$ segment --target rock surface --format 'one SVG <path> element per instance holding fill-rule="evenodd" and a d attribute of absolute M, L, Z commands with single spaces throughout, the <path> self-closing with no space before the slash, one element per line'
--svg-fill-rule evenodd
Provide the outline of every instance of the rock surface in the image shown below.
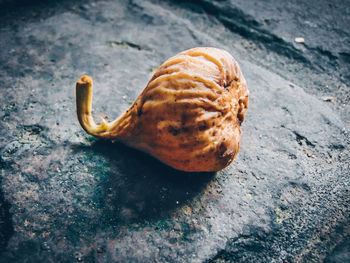
<path fill-rule="evenodd" d="M 335 1 L 324 19 L 315 16 L 324 11 L 325 0 L 317 6 L 295 0 L 284 6 L 284 1 L 268 1 L 263 5 L 258 1 L 206 1 L 182 2 L 133 0 L 129 1 L 57 1 L 48 6 L 39 1 L 19 6 L 14 1 L 1 1 L 0 42 L 0 85 L 2 93 L 0 100 L 0 167 L 1 171 L 0 212 L 0 262 L 202 262 L 320 262 L 335 262 L 340 256 L 349 260 L 344 252 L 350 232 L 349 161 L 350 157 L 349 64 L 349 8 L 345 1 Z M 94 139 L 81 129 L 75 116 L 74 83 L 83 74 L 90 74 L 95 80 L 94 101 L 95 117 L 105 114 L 113 119 L 127 109 L 144 87 L 154 71 L 165 59 L 181 51 L 196 46 L 214 46 L 228 50 L 240 64 L 251 93 L 250 105 L 243 128 L 242 147 L 237 159 L 226 169 L 217 173 L 191 174 L 173 170 L 146 155 L 118 144 Z M 295 43 L 294 37 L 305 37 L 305 44 Z M 342 254 L 332 255 L 333 250 Z"/>

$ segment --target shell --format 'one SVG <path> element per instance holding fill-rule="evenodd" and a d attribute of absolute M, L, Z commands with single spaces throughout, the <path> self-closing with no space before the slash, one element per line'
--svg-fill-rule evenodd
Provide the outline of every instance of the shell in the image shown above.
<path fill-rule="evenodd" d="M 221 170 L 231 163 L 239 151 L 241 135 L 241 124 L 244 120 L 248 104 L 249 94 L 245 80 L 238 64 L 228 52 L 216 48 L 203 47 L 191 49 L 180 53 L 163 63 L 152 77 L 144 90 L 129 109 L 116 120 L 110 123 L 104 122 L 100 125 L 96 125 L 91 116 L 92 92 L 92 80 L 84 75 L 77 83 L 77 108 L 78 118 L 83 128 L 89 133 L 98 137 L 115 139 L 127 145 L 146 152 L 175 169 L 192 172 Z"/>

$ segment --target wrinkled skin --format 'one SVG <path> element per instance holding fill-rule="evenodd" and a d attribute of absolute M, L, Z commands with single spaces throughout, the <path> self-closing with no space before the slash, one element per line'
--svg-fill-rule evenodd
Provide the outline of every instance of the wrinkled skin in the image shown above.
<path fill-rule="evenodd" d="M 97 137 L 114 139 L 133 147 L 146 152 L 175 169 L 192 172 L 221 170 L 231 163 L 239 151 L 241 134 L 240 126 L 244 119 L 248 104 L 249 93 L 246 86 L 246 82 L 236 61 L 228 52 L 214 48 L 195 48 L 180 53 L 166 61 L 155 73 L 144 90 L 129 109 L 117 119 L 109 124 L 106 120 L 100 125 L 96 125 L 91 116 L 92 96 L 92 79 L 86 76 L 78 80 L 76 87 L 77 97 L 77 111 L 79 122 L 87 132 Z"/>

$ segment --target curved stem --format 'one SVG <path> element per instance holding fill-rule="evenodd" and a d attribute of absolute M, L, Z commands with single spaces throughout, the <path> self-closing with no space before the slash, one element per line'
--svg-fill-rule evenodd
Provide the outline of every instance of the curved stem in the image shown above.
<path fill-rule="evenodd" d="M 85 75 L 78 80 L 76 84 L 76 106 L 77 114 L 79 122 L 85 131 L 90 134 L 97 137 L 104 138 L 127 138 L 132 136 L 132 130 L 135 125 L 135 118 L 138 113 L 138 100 L 132 105 L 130 109 L 120 116 L 120 117 L 109 123 L 108 121 L 102 118 L 102 123 L 99 125 L 96 124 L 92 116 L 91 110 L 92 108 L 92 92 L 93 86 L 91 77 Z"/>
<path fill-rule="evenodd" d="M 83 75 L 77 82 L 76 85 L 76 106 L 77 114 L 79 122 L 85 131 L 90 134 L 99 137 L 106 137 L 102 135 L 109 129 L 107 120 L 102 119 L 103 122 L 99 125 L 96 124 L 93 118 L 91 113 L 92 103 L 92 87 L 93 89 L 92 79 L 88 76 Z"/>

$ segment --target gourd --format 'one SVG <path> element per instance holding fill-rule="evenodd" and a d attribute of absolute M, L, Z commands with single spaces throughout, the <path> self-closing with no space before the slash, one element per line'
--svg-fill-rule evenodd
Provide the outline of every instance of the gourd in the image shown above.
<path fill-rule="evenodd" d="M 247 108 L 249 95 L 245 79 L 235 59 L 227 52 L 220 49 L 208 47 L 199 47 L 182 52 L 169 59 L 158 68 L 143 91 L 129 109 L 114 121 L 110 122 L 103 119 L 101 124 L 97 125 L 94 120 L 91 113 L 92 103 L 92 78 L 83 75 L 76 83 L 76 102 L 78 119 L 82 127 L 87 133 L 100 138 L 117 140 L 129 146 L 148 153 L 162 162 L 176 169 L 190 172 L 211 171 L 217 171 L 223 169 L 231 163 L 239 151 L 241 136 L 241 124 L 244 120 Z"/>

